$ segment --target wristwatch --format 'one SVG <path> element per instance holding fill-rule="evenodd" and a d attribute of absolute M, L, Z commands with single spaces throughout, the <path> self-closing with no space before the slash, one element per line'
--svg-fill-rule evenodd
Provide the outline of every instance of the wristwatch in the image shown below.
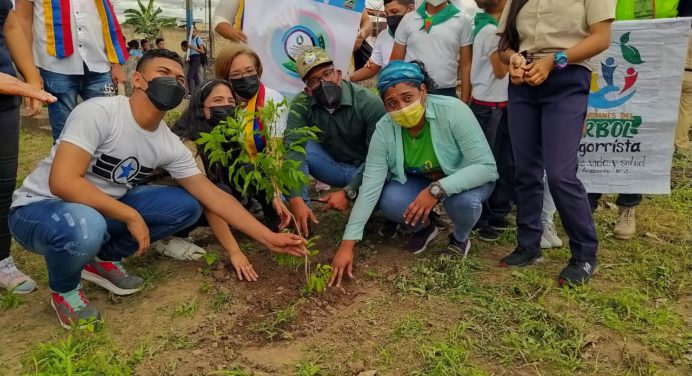
<path fill-rule="evenodd" d="M 429 185 L 429 193 L 440 202 L 443 201 L 446 197 L 446 193 L 444 189 L 439 182 L 434 182 Z"/>
<path fill-rule="evenodd" d="M 558 70 L 564 69 L 568 64 L 568 59 L 566 53 L 563 51 L 561 51 L 554 54 L 554 60 L 555 68 Z"/>
<path fill-rule="evenodd" d="M 348 187 L 344 187 L 343 190 L 344 191 L 346 196 L 349 200 L 354 201 L 357 197 L 358 193 L 357 190 L 347 186 Z"/>

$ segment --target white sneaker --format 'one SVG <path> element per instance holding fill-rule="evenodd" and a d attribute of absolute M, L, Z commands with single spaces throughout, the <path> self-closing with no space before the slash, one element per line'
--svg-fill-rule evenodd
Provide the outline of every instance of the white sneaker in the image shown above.
<path fill-rule="evenodd" d="M 540 247 L 544 249 L 562 247 L 563 244 L 561 239 L 559 238 L 555 228 L 555 225 L 553 224 L 544 223 L 544 230 L 541 239 Z"/>
<path fill-rule="evenodd" d="M 178 260 L 199 260 L 206 254 L 206 250 L 182 238 L 173 237 L 168 240 L 159 240 L 151 245 L 155 250 L 165 256 Z"/>
<path fill-rule="evenodd" d="M 16 294 L 27 294 L 37 289 L 37 283 L 20 271 L 18 269 L 15 264 L 12 255 L 4 260 L 0 260 L 0 287 L 7 290 L 11 290 Z"/>

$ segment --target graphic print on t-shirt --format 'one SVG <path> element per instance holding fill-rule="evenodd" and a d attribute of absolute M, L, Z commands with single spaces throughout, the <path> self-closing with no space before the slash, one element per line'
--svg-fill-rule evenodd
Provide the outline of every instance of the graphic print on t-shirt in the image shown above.
<path fill-rule="evenodd" d="M 92 172 L 96 175 L 119 184 L 125 185 L 131 183 L 136 183 L 143 180 L 151 174 L 153 170 L 152 168 L 141 166 L 139 160 L 133 156 L 123 159 L 103 154 L 92 166 Z"/>

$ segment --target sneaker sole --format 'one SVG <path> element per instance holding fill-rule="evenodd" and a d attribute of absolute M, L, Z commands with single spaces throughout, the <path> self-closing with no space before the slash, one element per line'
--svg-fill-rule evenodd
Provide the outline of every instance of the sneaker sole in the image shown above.
<path fill-rule="evenodd" d="M 506 262 L 502 261 L 500 263 L 500 267 L 507 268 L 518 267 L 522 267 L 529 266 L 529 265 L 542 263 L 544 261 L 543 256 L 540 256 L 533 259 L 527 261 L 523 263 L 514 265 L 507 264 Z"/>
<path fill-rule="evenodd" d="M 62 320 L 61 316 L 58 311 L 54 304 L 54 302 L 52 298 L 51 297 L 50 302 L 51 306 L 54 310 L 59 320 L 61 326 L 65 329 L 72 329 L 72 326 L 67 324 Z"/>
<path fill-rule="evenodd" d="M 120 288 L 116 286 L 111 282 L 104 278 L 98 275 L 86 270 L 82 270 L 81 278 L 97 285 L 117 295 L 125 296 L 133 294 L 141 290 L 141 287 L 134 289 L 126 289 Z"/>
<path fill-rule="evenodd" d="M 477 235 L 478 239 L 485 242 L 497 242 L 500 238 L 499 236 L 494 238 L 486 237 L 481 235 Z"/>
<path fill-rule="evenodd" d="M 414 252 L 411 252 L 411 254 L 416 255 L 421 253 L 425 251 L 430 242 L 435 239 L 438 235 L 439 231 L 437 227 L 435 227 L 434 230 L 428 237 L 422 248 Z"/>
<path fill-rule="evenodd" d="M 613 234 L 614 238 L 620 240 L 630 240 L 635 237 L 635 234 Z"/>

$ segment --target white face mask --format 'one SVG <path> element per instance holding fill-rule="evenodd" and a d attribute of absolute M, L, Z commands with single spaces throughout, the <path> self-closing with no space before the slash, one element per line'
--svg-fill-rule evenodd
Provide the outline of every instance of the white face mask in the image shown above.
<path fill-rule="evenodd" d="M 427 3 L 435 7 L 440 5 L 444 3 L 447 3 L 447 0 L 427 0 Z"/>

